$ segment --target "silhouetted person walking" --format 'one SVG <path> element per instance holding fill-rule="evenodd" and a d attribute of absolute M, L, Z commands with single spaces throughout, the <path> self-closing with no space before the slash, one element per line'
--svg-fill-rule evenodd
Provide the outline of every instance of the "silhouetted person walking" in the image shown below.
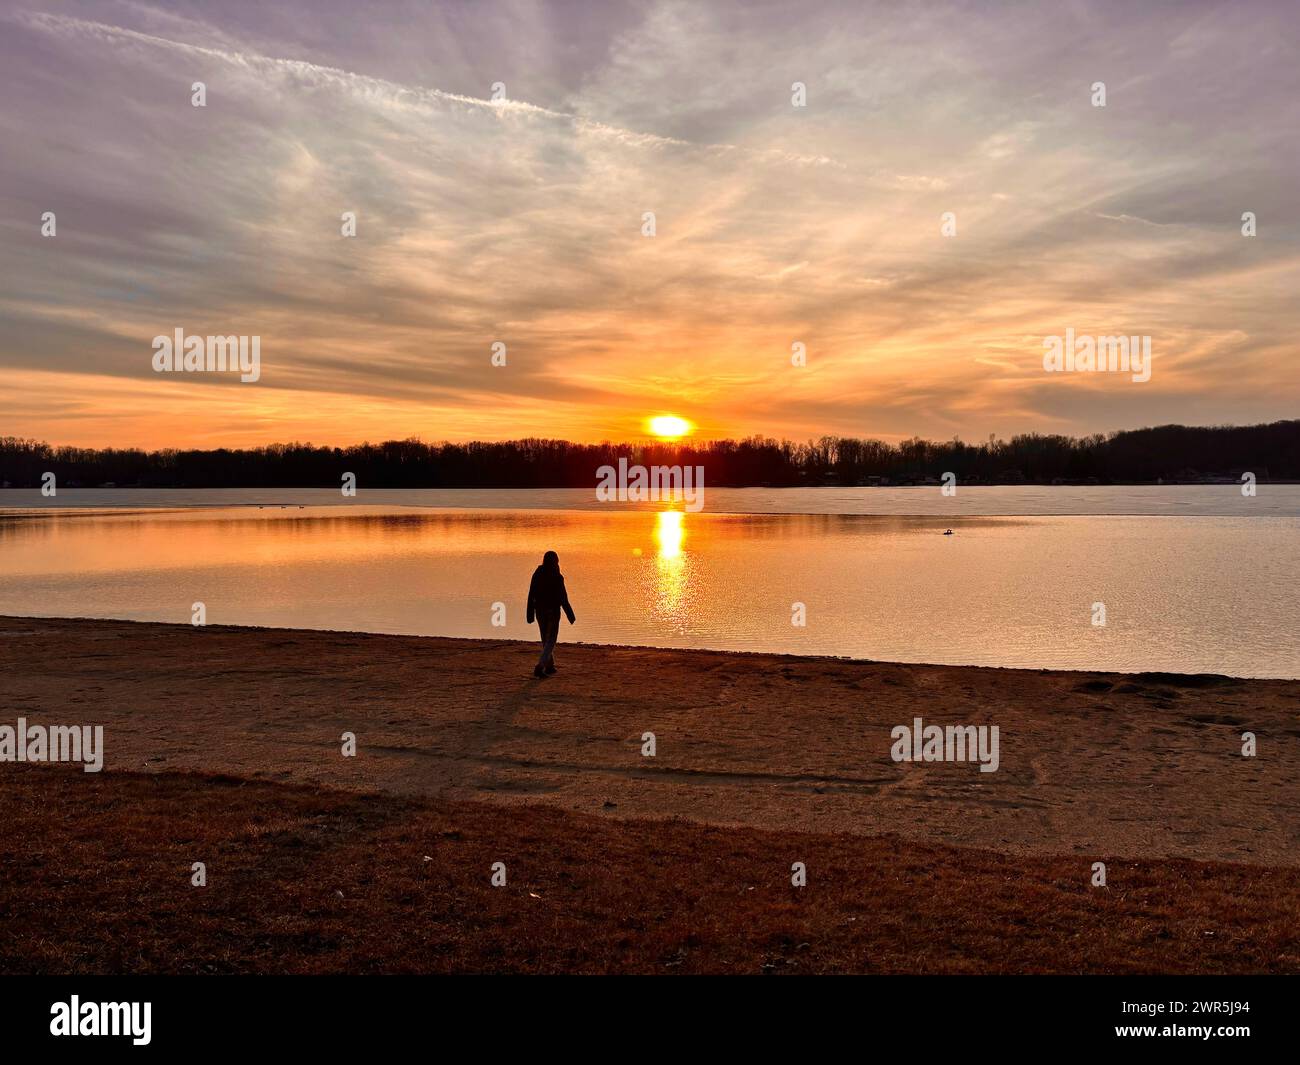
<path fill-rule="evenodd" d="M 540 566 L 535 570 L 531 580 L 527 604 L 527 623 L 532 624 L 535 616 L 539 626 L 542 646 L 541 654 L 534 669 L 534 676 L 541 677 L 557 672 L 554 662 L 554 649 L 558 639 L 561 609 L 566 614 L 571 625 L 577 620 L 569 603 L 563 576 L 559 568 L 558 555 L 553 551 L 547 551 Z"/>

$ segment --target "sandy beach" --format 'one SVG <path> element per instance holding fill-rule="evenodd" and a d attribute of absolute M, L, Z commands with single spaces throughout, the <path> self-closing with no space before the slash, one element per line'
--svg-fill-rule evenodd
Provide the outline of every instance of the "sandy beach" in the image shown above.
<path fill-rule="evenodd" d="M 1300 682 L 884 664 L 771 655 L 560 645 L 558 675 L 541 681 L 530 676 L 536 649 L 522 643 L 226 627 L 0 618 L 0 653 L 6 716 L 105 726 L 106 771 L 195 771 L 409 796 L 552 805 L 614 818 L 679 816 L 706 823 L 909 838 L 1013 852 L 1184 858 L 1300 866 Z M 926 723 L 997 724 L 1002 738 L 999 771 L 981 774 L 974 764 L 904 764 L 890 759 L 890 729 L 920 716 Z M 341 757 L 341 734 L 357 736 L 357 758 Z M 1257 735 L 1258 756 L 1242 758 L 1242 733 Z M 641 755 L 644 733 L 655 734 L 656 757 Z"/>
<path fill-rule="evenodd" d="M 510 890 L 554 901 L 561 885 L 590 920 L 565 928 L 552 921 L 551 949 L 588 971 L 652 971 L 682 952 L 684 971 L 765 971 L 770 953 L 692 948 L 687 923 L 644 955 L 599 947 L 629 903 L 625 898 L 603 910 L 572 873 L 587 859 L 639 882 L 670 924 L 681 917 L 664 899 L 682 864 L 734 860 L 783 897 L 803 922 L 779 966 L 809 971 L 1300 971 L 1300 682 L 907 665 L 765 655 L 561 645 L 555 678 L 534 679 L 531 644 L 211 626 L 0 618 L 1 722 L 104 725 L 104 772 L 82 773 L 77 766 L 0 766 L 8 802 L 4 891 L 11 907 L 45 869 L 69 862 L 77 880 L 118 867 L 123 936 L 162 856 L 187 898 L 188 861 L 206 834 L 243 865 L 247 898 L 260 897 L 259 869 L 313 852 L 311 836 L 345 809 L 380 826 L 435 824 L 437 837 L 476 839 L 475 856 L 449 873 L 427 836 L 366 861 L 431 866 L 501 908 L 486 879 L 494 851 L 527 852 L 528 879 Z M 817 937 L 805 923 L 846 926 L 846 897 L 868 903 L 862 890 L 883 866 L 912 870 L 892 893 L 878 882 L 866 895 L 889 896 L 904 929 L 1017 884 L 1018 906 L 1039 890 L 1049 894 L 1018 949 L 955 944 L 912 963 L 880 945 Z M 377 955 L 348 940 L 319 962 L 232 946 L 216 971 L 335 971 L 336 966 L 549 970 L 541 947 L 525 957 L 484 945 L 498 932 L 428 954 Z M 927 723 L 996 724 L 1001 732 L 1000 765 L 894 762 L 889 731 L 920 716 Z M 182 957 L 117 941 L 110 919 L 102 946 L 70 955 L 56 934 L 43 944 L 11 939 L 0 960 L 7 968 L 190 970 Z M 790 863 L 810 851 L 814 873 L 803 895 L 789 886 Z M 728 908 L 724 922 L 761 930 L 764 917 Z M 1078 938 L 1091 920 L 1109 930 L 1081 954 Z M 1109 862 L 1110 888 L 1089 888 L 1094 861 Z M 53 908 L 74 906 L 76 891 L 64 880 Z M 1243 732 L 1257 736 L 1258 756 L 1241 757 Z M 342 757 L 342 733 L 356 734 L 357 757 Z M 298 893 L 322 870 L 290 876 Z M 655 757 L 641 754 L 645 733 L 655 733 Z M 280 849 L 277 833 L 308 835 Z M 827 893 L 826 869 L 838 869 L 835 893 Z"/>

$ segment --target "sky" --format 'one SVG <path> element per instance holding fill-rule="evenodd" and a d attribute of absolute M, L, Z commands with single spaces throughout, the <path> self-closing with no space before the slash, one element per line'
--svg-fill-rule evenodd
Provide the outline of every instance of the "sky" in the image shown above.
<path fill-rule="evenodd" d="M 649 416 L 679 414 L 704 438 L 854 436 L 978 440 L 1024 432 L 1085 434 L 1160 424 L 1251 424 L 1300 414 L 1300 224 L 1300 23 L 1293 3 L 840 3 L 222 2 L 157 5 L 127 0 L 33 4 L 0 0 L 0 434 L 81 446 L 218 447 L 293 441 L 344 445 L 364 440 L 641 439 Z M 1045 372 L 1044 338 L 1075 334 L 1151 336 L 1152 376 Z M 259 336 L 261 376 L 154 372 L 154 336 Z M 1255 214 L 1256 236 L 1243 236 L 1243 212 Z M 343 236 L 344 212 L 355 214 L 356 236 Z"/>

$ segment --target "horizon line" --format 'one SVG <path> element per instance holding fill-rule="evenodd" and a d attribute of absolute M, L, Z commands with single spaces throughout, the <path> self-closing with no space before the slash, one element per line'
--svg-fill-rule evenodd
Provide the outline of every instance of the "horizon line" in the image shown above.
<path fill-rule="evenodd" d="M 0 447 L 19 445 L 57 450 L 68 449 L 93 452 L 130 451 L 153 453 L 169 451 L 236 452 L 281 447 L 343 449 L 413 443 L 429 447 L 447 447 L 479 445 L 502 445 L 532 442 L 588 448 L 615 447 L 662 447 L 677 448 L 757 441 L 764 445 L 814 445 L 824 440 L 872 442 L 894 447 L 913 441 L 946 445 L 955 444 L 975 448 L 1022 439 L 1059 439 L 1077 442 L 1095 437 L 1110 440 L 1121 436 L 1170 429 L 1209 431 L 1253 430 L 1300 423 L 1300 417 L 1247 424 L 1224 423 L 1195 425 L 1177 422 L 1150 425 L 1137 428 L 1093 432 L 1080 435 L 1029 430 L 1002 436 L 991 433 L 984 440 L 968 441 L 955 434 L 950 438 L 923 437 L 915 434 L 892 440 L 878 436 L 827 433 L 804 440 L 753 433 L 745 436 L 686 436 L 676 439 L 656 438 L 649 434 L 637 439 L 586 441 L 547 436 L 519 436 L 496 439 L 430 439 L 419 435 L 372 440 L 366 439 L 346 444 L 317 444 L 309 440 L 272 440 L 264 443 L 239 446 L 191 447 L 134 445 L 122 446 L 103 446 L 51 443 L 46 439 L 9 435 L 0 436 Z"/>

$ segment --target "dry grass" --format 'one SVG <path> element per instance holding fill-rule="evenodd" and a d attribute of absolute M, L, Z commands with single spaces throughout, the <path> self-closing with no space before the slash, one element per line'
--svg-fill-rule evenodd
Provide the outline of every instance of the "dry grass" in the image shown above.
<path fill-rule="evenodd" d="M 1300 971 L 1300 871 L 1185 861 L 1109 861 L 1109 889 L 1089 887 L 1091 857 L 1030 859 L 881 838 L 826 836 L 715 827 L 684 821 L 614 821 L 547 808 L 435 803 L 186 774 L 84 774 L 74 767 L 6 765 L 0 775 L 0 973 L 185 972 L 690 972 L 1078 972 L 1247 973 Z M 793 860 L 808 863 L 809 887 L 795 890 L 788 881 Z M 490 866 L 500 860 L 508 866 L 508 886 L 490 886 Z M 207 863 L 208 887 L 189 886 L 194 861 Z"/>

